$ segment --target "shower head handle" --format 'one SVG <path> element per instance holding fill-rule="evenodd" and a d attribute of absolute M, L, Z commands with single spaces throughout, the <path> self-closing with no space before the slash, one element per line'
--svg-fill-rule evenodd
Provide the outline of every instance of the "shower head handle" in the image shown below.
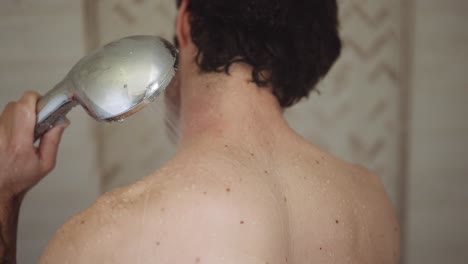
<path fill-rule="evenodd" d="M 34 133 L 34 141 L 37 141 L 43 135 L 48 131 L 54 127 L 60 120 L 64 118 L 72 108 L 78 104 L 72 97 L 70 93 L 66 87 L 67 82 L 64 80 L 59 83 L 51 90 L 39 99 L 36 109 L 37 109 L 37 118 L 36 125 Z"/>

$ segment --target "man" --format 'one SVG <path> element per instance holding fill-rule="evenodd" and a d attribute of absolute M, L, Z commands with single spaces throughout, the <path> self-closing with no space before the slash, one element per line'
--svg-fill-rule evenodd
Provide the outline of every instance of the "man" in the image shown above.
<path fill-rule="evenodd" d="M 394 211 L 378 178 L 363 169 L 340 160 L 309 143 L 289 128 L 282 114 L 283 110 L 307 95 L 328 71 L 340 53 L 336 1 L 326 0 L 305 1 L 273 0 L 184 0 L 180 4 L 176 30 L 180 54 L 180 85 L 168 91 L 167 101 L 171 102 L 182 128 L 178 151 L 174 158 L 159 170 L 132 185 L 105 194 L 90 208 L 74 217 L 58 230 L 40 259 L 40 263 L 340 263 L 397 263 L 399 256 L 399 230 Z M 53 168 L 59 140 L 65 124 L 45 135 L 38 150 L 33 147 L 33 133 L 37 95 L 28 92 L 19 102 L 8 104 L 0 119 L 0 150 L 2 171 L 0 176 L 1 204 L 0 219 L 1 227 L 0 254 L 4 263 L 13 263 L 17 216 L 22 196 Z"/>

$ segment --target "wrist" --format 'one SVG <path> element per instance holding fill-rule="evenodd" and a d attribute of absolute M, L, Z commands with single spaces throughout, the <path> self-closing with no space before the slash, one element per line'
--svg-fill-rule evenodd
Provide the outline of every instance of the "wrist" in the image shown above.
<path fill-rule="evenodd" d="M 25 195 L 23 194 L 16 194 L 11 191 L 11 189 L 2 186 L 1 188 L 0 186 L 0 204 L 21 204 L 22 201 Z"/>
<path fill-rule="evenodd" d="M 22 201 L 28 190 L 22 190 L 22 188 L 18 188 L 17 185 L 19 184 L 16 184 L 10 181 L 1 181 L 1 178 L 0 181 L 0 202 Z"/>

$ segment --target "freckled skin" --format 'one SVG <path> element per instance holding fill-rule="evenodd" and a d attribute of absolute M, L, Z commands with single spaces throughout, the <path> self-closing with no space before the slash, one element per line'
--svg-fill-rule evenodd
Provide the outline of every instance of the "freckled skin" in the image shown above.
<path fill-rule="evenodd" d="M 267 260 L 281 259 L 290 263 L 352 263 L 393 263 L 399 257 L 399 230 L 394 212 L 377 178 L 363 169 L 342 162 L 328 155 L 324 158 L 328 167 L 307 162 L 323 153 L 314 147 L 303 142 L 300 147 L 289 144 L 281 153 L 300 152 L 302 159 L 297 159 L 295 155 L 276 157 L 266 153 L 256 155 L 276 162 L 265 164 L 251 161 L 250 154 L 243 156 L 225 150 L 222 143 L 218 149 L 193 158 L 193 149 L 178 157 L 166 167 L 133 185 L 116 190 L 103 196 L 89 209 L 73 218 L 62 227 L 51 241 L 39 263 L 129 263 L 141 258 L 155 261 L 142 263 L 195 263 L 198 257 L 202 263 L 218 263 L 219 258 L 229 256 L 235 259 L 241 259 L 241 252 L 250 252 L 249 259 L 237 263 L 263 263 Z M 222 245 L 223 241 L 230 245 L 213 251 L 213 247 Z M 241 159 L 243 166 L 234 167 Z M 265 167 L 274 173 L 265 173 Z M 239 181 L 239 174 L 243 175 L 243 181 Z M 184 164 L 183 168 L 173 164 Z M 208 168 L 200 164 L 210 164 Z M 296 163 L 300 163 L 299 170 Z"/>

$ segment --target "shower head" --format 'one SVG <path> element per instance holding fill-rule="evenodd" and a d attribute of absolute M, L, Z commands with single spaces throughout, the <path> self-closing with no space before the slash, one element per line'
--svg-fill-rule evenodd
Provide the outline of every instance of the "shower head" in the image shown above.
<path fill-rule="evenodd" d="M 62 81 L 40 99 L 37 106 L 38 117 L 35 132 L 35 141 L 50 129 L 76 105 L 81 105 L 91 117 L 98 121 L 120 121 L 136 112 L 154 100 L 169 85 L 177 70 L 177 50 L 168 42 L 161 38 L 153 36 L 131 36 L 112 42 L 83 58 L 76 64 Z"/>

